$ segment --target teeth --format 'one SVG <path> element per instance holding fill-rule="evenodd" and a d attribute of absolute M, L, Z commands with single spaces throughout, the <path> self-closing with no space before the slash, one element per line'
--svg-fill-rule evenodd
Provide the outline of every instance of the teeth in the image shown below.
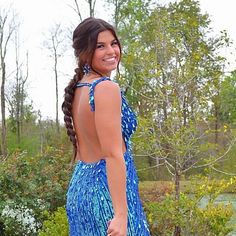
<path fill-rule="evenodd" d="M 115 60 L 115 58 L 113 56 L 112 58 L 104 59 L 104 61 L 106 61 L 110 62 Z"/>

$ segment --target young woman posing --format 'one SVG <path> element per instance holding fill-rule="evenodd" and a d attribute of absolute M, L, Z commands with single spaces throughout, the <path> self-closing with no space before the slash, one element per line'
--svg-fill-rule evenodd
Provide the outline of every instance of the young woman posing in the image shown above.
<path fill-rule="evenodd" d="M 128 104 L 125 97 L 118 84 L 110 80 L 111 72 L 118 68 L 121 55 L 121 46 L 113 27 L 102 19 L 88 18 L 77 26 L 73 34 L 73 46 L 78 65 L 75 70 L 76 74 L 65 89 L 65 99 L 62 106 L 67 132 L 73 144 L 74 150 L 73 160 L 77 162 L 68 188 L 66 208 L 71 236 L 150 236 L 149 229 L 140 199 L 138 189 L 138 180 L 133 160 L 130 137 L 136 129 L 137 123 L 136 116 Z"/>

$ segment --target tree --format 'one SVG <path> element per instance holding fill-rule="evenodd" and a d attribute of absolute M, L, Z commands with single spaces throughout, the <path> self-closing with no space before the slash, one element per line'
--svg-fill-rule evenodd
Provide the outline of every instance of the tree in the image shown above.
<path fill-rule="evenodd" d="M 70 7 L 75 11 L 75 12 L 78 16 L 80 21 L 82 21 L 84 18 L 81 13 L 81 10 L 80 5 L 81 5 L 83 4 L 79 4 L 77 0 L 72 1 L 75 3 L 72 5 L 75 5 Z M 89 15 L 90 17 L 94 17 L 95 13 L 96 0 L 85 0 L 86 3 L 88 3 L 89 11 Z"/>
<path fill-rule="evenodd" d="M 113 11 L 112 17 L 114 25 L 115 26 L 117 30 L 119 30 L 118 25 L 121 23 L 124 18 L 124 8 L 126 8 L 129 3 L 133 1 L 117 0 L 106 0 L 106 3 L 109 5 L 109 11 L 111 7 Z"/>
<path fill-rule="evenodd" d="M 23 72 L 24 63 L 20 61 L 20 47 L 19 30 L 15 32 L 15 37 L 14 41 L 15 45 L 15 72 L 14 81 L 12 85 L 12 87 L 6 96 L 9 105 L 9 109 L 11 124 L 11 128 L 16 132 L 17 136 L 17 141 L 18 145 L 19 145 L 21 141 L 21 137 L 22 129 L 24 118 L 26 106 L 26 100 L 27 94 L 25 88 L 26 82 L 28 78 L 28 51 L 26 54 L 25 71 L 25 75 Z"/>
<path fill-rule="evenodd" d="M 222 81 L 221 86 L 219 93 L 219 115 L 221 122 L 223 122 L 225 124 L 234 125 L 236 121 L 236 71 L 234 71 Z"/>
<path fill-rule="evenodd" d="M 6 71 L 6 56 L 7 56 L 10 39 L 12 37 L 13 33 L 16 29 L 16 20 L 15 22 L 16 15 L 13 10 L 9 10 L 12 8 L 9 7 L 8 9 L 0 8 L 0 60 L 1 82 L 1 112 L 2 116 L 1 133 L 1 153 L 5 158 L 7 154 L 6 133 L 6 119 L 5 108 L 6 110 L 5 102 L 6 98 L 5 97 L 5 85 L 7 76 Z"/>
<path fill-rule="evenodd" d="M 55 108 L 56 106 L 56 124 L 58 134 L 60 131 L 60 127 L 58 115 L 58 83 L 59 73 L 58 68 L 59 58 L 62 57 L 65 50 L 64 42 L 65 40 L 65 35 L 62 33 L 64 32 L 60 24 L 55 24 L 55 26 L 51 29 L 49 33 L 48 39 L 49 40 L 44 42 L 44 46 L 48 49 L 50 54 L 49 53 L 50 59 L 51 57 L 53 61 L 53 65 L 52 69 L 54 73 L 55 83 L 55 89 L 56 103 Z"/>
<path fill-rule="evenodd" d="M 157 127 L 157 156 L 161 157 L 162 161 L 174 179 L 176 200 L 179 201 L 180 189 L 180 179 L 183 174 L 194 168 L 213 165 L 224 156 L 233 145 L 230 141 L 226 148 L 220 148 L 217 144 L 217 137 L 212 143 L 210 139 L 211 123 L 210 114 L 206 112 L 209 108 L 209 102 L 218 96 L 217 92 L 223 72 L 224 58 L 218 56 L 218 49 L 223 46 L 228 39 L 224 36 L 217 38 L 206 38 L 209 31 L 209 25 L 210 21 L 207 15 L 201 14 L 198 1 L 184 0 L 177 3 L 169 4 L 169 7 L 160 7 L 154 10 L 143 29 L 145 47 L 151 49 L 146 51 L 149 56 L 149 61 L 154 62 L 150 67 L 144 62 L 143 68 L 146 72 L 146 78 L 151 82 L 154 78 L 156 86 L 153 86 L 158 96 L 156 99 L 156 110 L 153 117 L 156 121 Z M 180 227 L 176 225 L 174 235 L 180 235 L 181 231 Z M 218 133 L 218 126 L 215 124 L 215 133 Z M 217 124 L 217 114 L 215 111 L 216 124 Z"/>
<path fill-rule="evenodd" d="M 127 86 L 127 96 L 132 96 L 131 102 L 143 120 L 150 119 L 143 123 L 149 126 L 141 128 L 146 131 L 140 134 L 150 138 L 148 144 L 138 145 L 149 151 L 148 156 L 155 160 L 154 167 L 163 165 L 172 177 L 175 185 L 175 199 L 179 202 L 181 177 L 194 168 L 213 167 L 231 148 L 234 141 L 230 136 L 227 145 L 220 147 L 215 138 L 212 142 L 212 133 L 217 133 L 219 128 L 216 124 L 212 129 L 212 119 L 219 114 L 211 114 L 213 98 L 218 96 L 218 89 L 222 79 L 225 60 L 218 52 L 220 48 L 227 44 L 227 34 L 223 34 L 219 37 L 210 37 L 210 20 L 207 14 L 202 14 L 198 2 L 193 0 L 184 0 L 164 6 L 157 5 L 152 9 L 149 3 L 133 0 L 121 6 L 118 27 L 123 46 L 123 57 L 121 81 Z M 180 235 L 181 229 L 177 223 L 174 230 L 174 236 Z M 176 214 L 181 210 L 177 207 Z"/>

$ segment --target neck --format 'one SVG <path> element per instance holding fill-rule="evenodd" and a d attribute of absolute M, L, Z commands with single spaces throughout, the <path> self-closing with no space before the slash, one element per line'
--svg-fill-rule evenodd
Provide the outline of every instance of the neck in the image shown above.
<path fill-rule="evenodd" d="M 111 73 L 111 72 L 106 74 L 104 73 L 100 73 L 98 70 L 98 72 L 91 70 L 89 74 L 87 75 L 90 76 L 88 75 L 95 76 L 97 77 L 98 76 L 106 77 L 110 77 Z"/>
<path fill-rule="evenodd" d="M 99 74 L 95 72 L 91 71 L 91 72 L 83 76 L 83 79 L 87 81 L 91 81 L 99 77 L 106 77 L 110 78 L 110 75 L 100 74 Z"/>

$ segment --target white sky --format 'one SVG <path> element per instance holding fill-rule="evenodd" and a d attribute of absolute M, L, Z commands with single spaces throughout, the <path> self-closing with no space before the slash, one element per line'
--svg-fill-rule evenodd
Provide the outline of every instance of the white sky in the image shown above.
<path fill-rule="evenodd" d="M 29 97 L 33 100 L 34 109 L 40 109 L 44 118 L 48 117 L 49 118 L 55 119 L 55 86 L 50 62 L 48 60 L 47 53 L 42 44 L 49 29 L 53 26 L 55 22 L 61 22 L 65 26 L 70 26 L 72 23 L 76 24 L 76 16 L 72 9 L 68 5 L 73 4 L 74 0 L 16 0 L 10 1 L 4 0 L 0 0 L 0 7 L 13 1 L 13 7 L 18 11 L 22 22 L 21 31 L 22 31 L 21 35 L 24 40 L 24 47 L 29 49 L 29 58 L 30 66 L 28 86 Z M 236 4 L 236 0 L 200 0 L 202 11 L 208 13 L 212 22 L 212 28 L 217 33 L 224 29 L 228 32 L 232 40 L 236 43 L 236 28 L 234 25 L 236 21 L 236 13 L 235 15 Z M 75 66 L 71 49 L 71 52 L 67 54 L 66 60 L 64 60 L 60 70 L 65 74 L 73 75 L 73 70 Z M 96 17 L 99 17 L 109 21 L 109 11 L 103 8 L 102 0 L 97 0 L 97 12 Z M 61 104 L 63 95 L 63 91 L 70 78 L 69 76 L 62 76 L 62 73 L 59 79 L 59 104 Z M 228 50 L 223 52 L 231 62 L 230 69 L 236 68 L 235 57 L 234 53 L 231 55 Z M 59 116 L 61 121 L 63 120 L 63 116 L 59 107 Z M 160 3 L 168 3 L 170 0 L 161 0 Z M 85 11 L 83 11 L 85 17 L 87 15 Z"/>

